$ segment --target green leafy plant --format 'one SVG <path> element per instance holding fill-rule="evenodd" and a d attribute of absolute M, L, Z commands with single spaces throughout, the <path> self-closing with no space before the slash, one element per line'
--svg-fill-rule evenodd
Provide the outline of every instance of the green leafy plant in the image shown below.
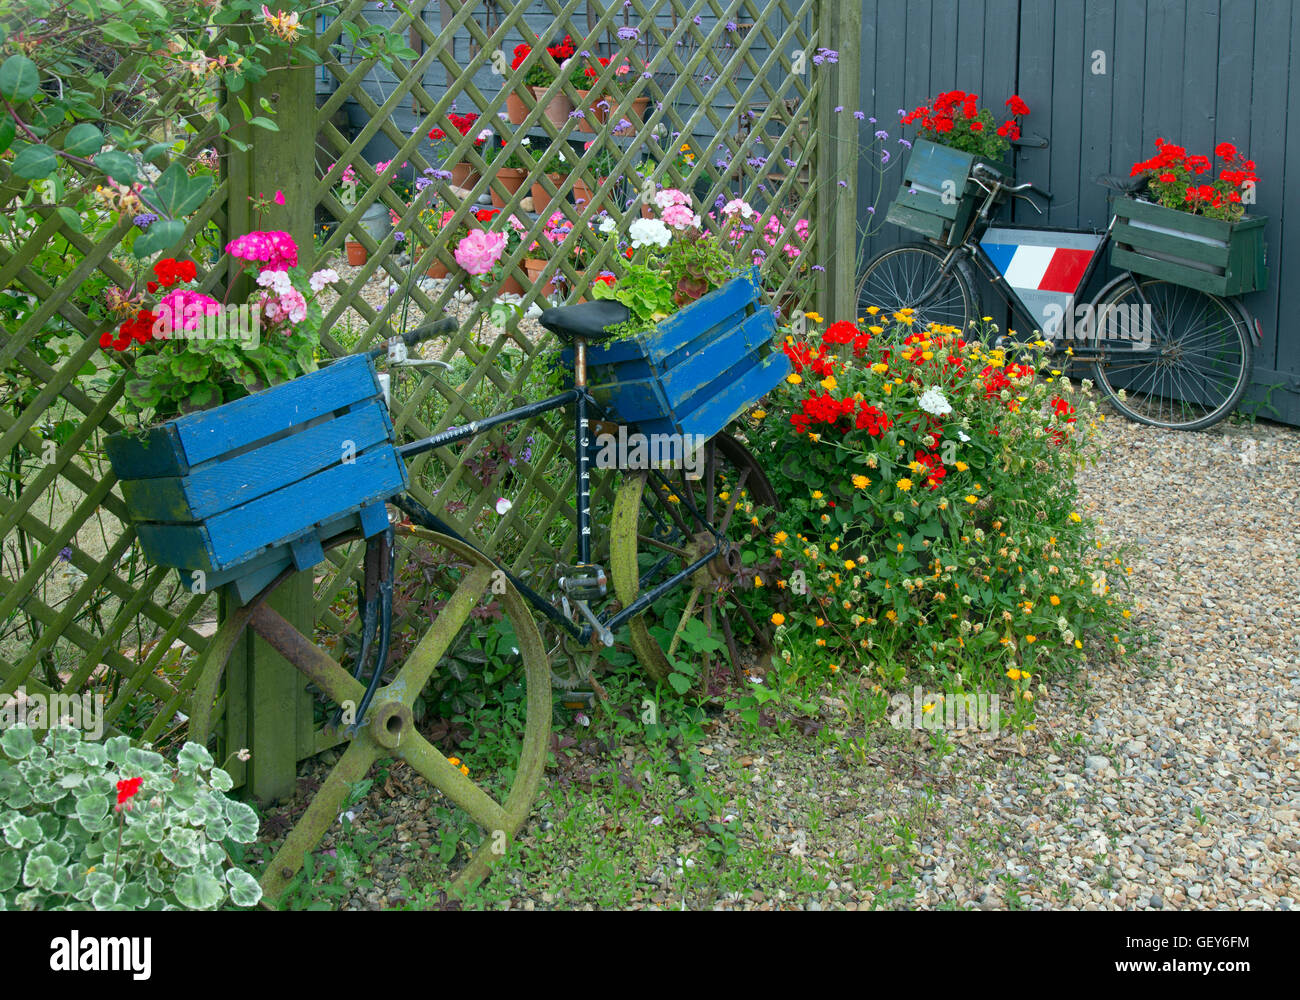
<path fill-rule="evenodd" d="M 100 0 L 53 3 L 48 0 L 0 0 L 0 151 L 14 177 L 48 190 L 85 192 L 96 186 L 123 218 L 149 213 L 157 220 L 138 234 L 131 251 L 141 259 L 168 249 L 180 241 L 186 229 L 185 220 L 212 191 L 212 176 L 195 170 L 208 151 L 200 147 L 177 149 L 168 138 L 178 107 L 203 106 L 223 87 L 243 117 L 233 123 L 222 110 L 212 115 L 231 147 L 246 151 L 250 144 L 231 132 L 240 126 L 277 131 L 275 106 L 264 96 L 250 106 L 245 89 L 286 63 L 318 60 L 303 25 L 319 13 L 338 14 L 338 6 L 281 0 L 273 14 L 250 0 L 219 5 L 138 0 Z M 354 54 L 400 69 L 400 61 L 417 56 L 401 36 L 376 25 L 348 28 Z M 75 226 L 76 210 L 56 198 L 55 210 L 67 225 Z M 184 89 L 179 102 L 162 98 L 178 85 Z M 131 72 L 122 79 L 115 69 L 130 64 Z"/>
<path fill-rule="evenodd" d="M 260 902 L 261 890 L 253 876 L 232 861 L 226 844 L 252 844 L 258 833 L 258 816 L 249 805 L 225 797 L 234 782 L 201 745 L 187 742 L 173 762 L 155 752 L 131 746 L 127 736 L 112 737 L 101 744 L 83 739 L 79 731 L 64 727 L 49 729 L 42 742 L 27 726 L 13 726 L 0 739 L 0 909 L 136 910 L 143 909 L 214 909 L 229 905 L 248 907 Z"/>

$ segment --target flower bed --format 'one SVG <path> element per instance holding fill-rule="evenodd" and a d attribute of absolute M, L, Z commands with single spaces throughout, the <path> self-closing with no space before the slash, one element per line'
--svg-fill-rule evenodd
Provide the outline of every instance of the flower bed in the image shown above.
<path fill-rule="evenodd" d="M 752 418 L 750 435 L 784 505 L 774 533 L 755 539 L 757 563 L 766 582 L 764 611 L 781 627 L 787 659 L 812 646 L 833 669 L 856 664 L 878 683 L 895 684 L 920 673 L 955 690 L 1010 678 L 1027 706 L 1034 697 L 1029 681 L 1051 664 L 1067 661 L 1096 641 L 1120 643 L 1127 610 L 1112 591 L 1127 571 L 1122 555 L 1104 550 L 1092 522 L 1080 512 L 1073 473 L 1094 452 L 1089 430 L 1099 418 L 1086 381 L 1080 389 L 1035 358 L 1021 364 L 948 328 L 915 330 L 910 311 L 886 317 L 873 307 L 866 328 L 838 321 L 819 333 L 788 337 L 784 348 L 795 370 Z"/>

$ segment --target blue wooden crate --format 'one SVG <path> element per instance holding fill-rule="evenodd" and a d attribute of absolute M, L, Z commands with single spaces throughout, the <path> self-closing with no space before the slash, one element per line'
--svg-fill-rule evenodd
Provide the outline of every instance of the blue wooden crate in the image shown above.
<path fill-rule="evenodd" d="M 356 354 L 284 384 L 210 410 L 188 414 L 138 434 L 120 434 L 108 438 L 107 451 L 146 557 L 154 564 L 178 568 L 189 582 L 194 571 L 203 571 L 207 590 L 227 584 L 242 603 L 291 564 L 302 571 L 324 560 L 323 546 L 334 536 L 360 528 L 367 538 L 384 530 L 387 520 L 385 501 L 407 488 L 406 469 L 393 444 L 393 428 L 371 360 Z"/>
<path fill-rule="evenodd" d="M 711 438 L 790 373 L 789 359 L 782 351 L 774 350 L 775 323 L 772 311 L 762 305 L 759 270 L 755 267 L 677 312 L 651 330 L 605 344 L 594 344 L 588 347 L 589 388 L 596 401 L 614 421 L 633 425 L 646 434 L 690 434 Z M 572 349 L 565 349 L 560 358 L 571 370 Z"/>

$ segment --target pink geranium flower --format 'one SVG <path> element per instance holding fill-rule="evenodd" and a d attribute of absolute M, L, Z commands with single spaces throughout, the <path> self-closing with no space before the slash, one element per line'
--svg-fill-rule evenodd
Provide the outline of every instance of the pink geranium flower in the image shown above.
<path fill-rule="evenodd" d="M 455 261 L 471 275 L 488 274 L 501 258 L 506 247 L 506 237 L 504 233 L 488 232 L 480 230 L 474 230 L 461 239 L 454 253 Z"/>
<path fill-rule="evenodd" d="M 221 311 L 221 306 L 214 298 L 202 293 L 185 289 L 178 289 L 169 293 L 160 300 L 157 312 L 159 326 L 156 332 L 164 337 L 177 330 L 195 330 L 199 328 L 205 316 L 218 315 Z"/>
<path fill-rule="evenodd" d="M 239 237 L 227 244 L 225 251 L 238 259 L 260 264 L 271 270 L 282 270 L 297 266 L 298 260 L 298 249 L 294 239 L 285 231 L 254 231 Z"/>

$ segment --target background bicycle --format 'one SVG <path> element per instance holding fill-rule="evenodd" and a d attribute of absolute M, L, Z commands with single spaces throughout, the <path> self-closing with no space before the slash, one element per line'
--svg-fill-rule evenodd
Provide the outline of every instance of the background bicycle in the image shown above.
<path fill-rule="evenodd" d="M 929 241 L 903 244 L 880 253 L 868 263 L 859 282 L 859 307 L 914 308 L 919 320 L 968 328 L 983 315 L 977 272 L 1008 306 L 1023 340 L 1042 338 L 1077 363 L 1083 363 L 1112 404 L 1130 419 L 1157 426 L 1194 431 L 1215 424 L 1233 411 L 1249 384 L 1254 348 L 1263 338 L 1259 325 L 1238 297 L 1266 282 L 1262 239 L 1244 248 L 1220 237 L 1209 219 L 1191 238 L 1150 221 L 1139 198 L 1147 179 L 1104 176 L 1098 181 L 1124 198 L 1116 198 L 1116 213 L 1105 232 L 990 223 L 996 208 L 1011 198 L 1052 197 L 1032 184 L 1009 185 L 997 167 L 929 142 L 915 152 L 889 220 L 929 236 Z M 1113 263 L 1131 267 L 1084 301 L 1083 296 L 1109 247 Z M 1257 226 L 1242 231 L 1262 233 L 1262 219 Z"/>

